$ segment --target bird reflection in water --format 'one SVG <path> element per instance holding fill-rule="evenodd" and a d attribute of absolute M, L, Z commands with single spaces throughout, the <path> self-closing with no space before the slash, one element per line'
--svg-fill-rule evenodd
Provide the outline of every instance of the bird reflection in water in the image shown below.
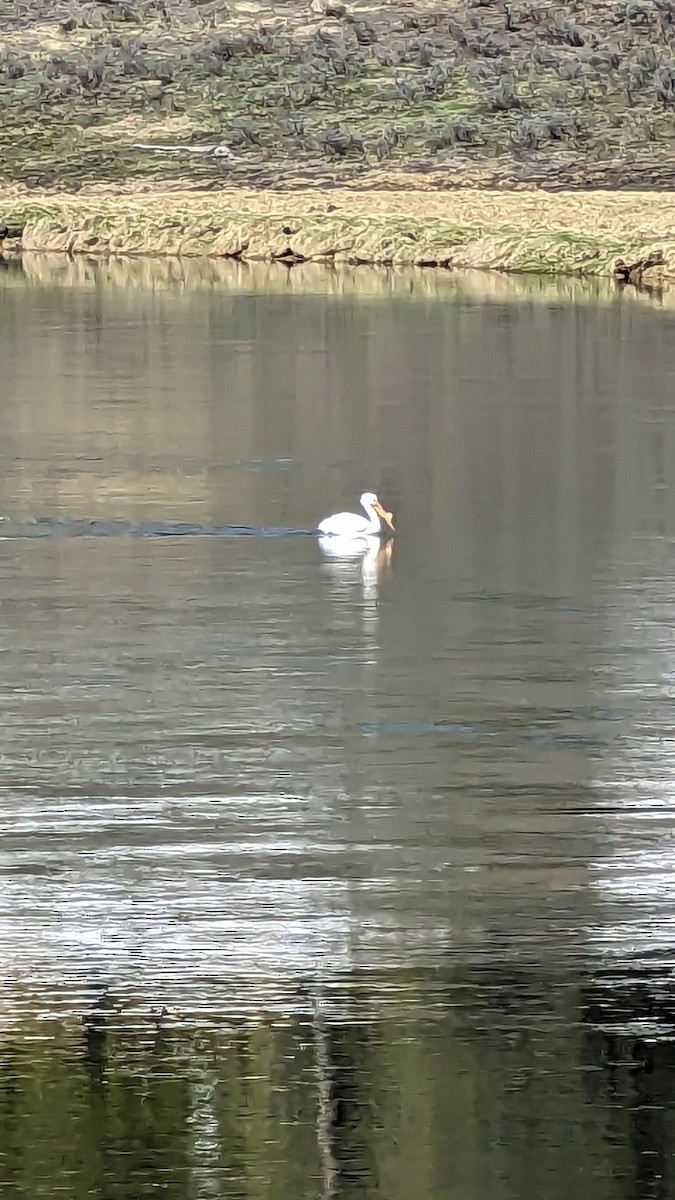
<path fill-rule="evenodd" d="M 331 575 L 333 599 L 338 604 L 344 619 L 349 620 L 352 625 L 355 617 L 360 614 L 361 631 L 366 640 L 354 643 L 354 653 L 358 656 L 366 652 L 366 661 L 371 664 L 376 661 L 379 649 L 377 630 L 379 611 L 379 592 L 381 582 L 391 568 L 394 544 L 393 539 L 381 540 L 379 536 L 350 539 L 331 536 L 318 539 L 325 558 L 324 569 Z M 355 606 L 354 601 L 360 583 L 361 597 Z"/>
<path fill-rule="evenodd" d="M 337 583 L 352 584 L 360 578 L 362 585 L 364 601 L 373 601 L 377 599 L 379 584 L 392 563 L 394 543 L 392 539 L 382 540 L 377 535 L 355 539 L 332 536 L 319 537 L 319 544 L 326 561 L 325 565 Z"/>

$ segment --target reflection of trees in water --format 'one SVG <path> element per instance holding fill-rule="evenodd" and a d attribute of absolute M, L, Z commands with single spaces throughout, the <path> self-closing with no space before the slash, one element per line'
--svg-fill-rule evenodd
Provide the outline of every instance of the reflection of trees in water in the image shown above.
<path fill-rule="evenodd" d="M 175 1200 L 204 1200 L 225 1195 L 343 1200 L 370 1194 L 398 1200 L 436 1200 L 440 1197 L 564 1200 L 580 1187 L 596 1200 L 651 1200 L 672 1195 L 670 1151 L 675 1095 L 675 1049 L 669 1040 L 675 1023 L 675 988 L 659 968 L 591 977 L 575 966 L 548 973 L 534 965 L 495 964 L 446 970 L 443 979 L 394 973 L 389 983 L 402 993 L 398 1009 L 378 1011 L 371 985 L 361 976 L 350 997 L 348 981 L 318 999 L 303 992 L 296 1011 L 283 1020 L 196 1030 L 167 1016 L 133 1026 L 108 993 L 97 996 L 81 1023 L 26 1019 L 0 1045 L 0 1173 L 10 1199 L 38 1200 L 57 1178 L 66 1200 L 95 1195 L 146 1197 L 159 1185 Z"/>
<path fill-rule="evenodd" d="M 672 1145 L 675 1132 L 675 985 L 669 969 L 658 963 L 643 964 L 596 973 L 582 990 L 581 999 L 584 1024 L 584 1059 L 589 1068 L 586 1079 L 589 1102 L 607 1114 L 606 1140 L 622 1150 L 625 1159 L 626 1193 L 638 1200 L 656 1200 L 673 1194 Z"/>
<path fill-rule="evenodd" d="M 103 1087 L 108 1053 L 108 1022 L 115 1009 L 115 1001 L 107 988 L 102 991 L 88 1011 L 83 1015 L 83 1027 L 85 1046 L 85 1064 L 93 1088 L 99 1090 Z"/>
<path fill-rule="evenodd" d="M 376 1183 L 371 1152 L 371 1091 L 372 1085 L 369 1049 L 369 1032 L 361 1026 L 338 1026 L 331 1029 L 327 1038 L 327 1049 L 331 1075 L 331 1119 L 330 1128 L 333 1158 L 335 1169 L 333 1192 L 339 1197 L 360 1193 Z"/>

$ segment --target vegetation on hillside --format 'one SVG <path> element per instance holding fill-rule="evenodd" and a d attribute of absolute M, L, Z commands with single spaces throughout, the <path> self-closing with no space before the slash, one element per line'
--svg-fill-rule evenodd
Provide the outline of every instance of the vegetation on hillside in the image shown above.
<path fill-rule="evenodd" d="M 574 0 L 560 5 L 527 0 L 376 1 L 352 0 L 206 0 L 0 0 L 3 35 L 0 53 L 0 181 L 40 187 L 146 181 L 296 187 L 312 184 L 449 186 L 540 182 L 547 185 L 666 186 L 674 173 L 669 157 L 675 131 L 675 0 Z"/>

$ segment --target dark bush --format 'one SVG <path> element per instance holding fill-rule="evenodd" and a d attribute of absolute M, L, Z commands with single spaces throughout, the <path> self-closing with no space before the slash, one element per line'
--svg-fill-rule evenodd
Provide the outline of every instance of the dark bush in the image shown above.
<path fill-rule="evenodd" d="M 654 80 L 654 85 L 656 96 L 659 102 L 666 105 L 670 105 L 675 104 L 675 66 L 671 65 L 661 67 L 656 73 Z"/>
<path fill-rule="evenodd" d="M 425 80 L 425 93 L 430 98 L 439 97 L 443 95 L 451 76 L 449 66 L 443 63 L 434 64 Z"/>
<path fill-rule="evenodd" d="M 397 127 L 391 126 L 391 127 L 383 129 L 381 134 L 370 142 L 368 148 L 380 161 L 390 157 L 395 147 L 400 144 L 402 137 L 401 131 Z"/>
<path fill-rule="evenodd" d="M 260 145 L 261 141 L 259 132 L 255 124 L 251 119 L 244 117 L 240 117 L 234 119 L 226 133 L 226 140 L 233 145 L 241 146 L 246 144 L 255 145 Z"/>
<path fill-rule="evenodd" d="M 601 50 L 595 50 L 582 56 L 582 61 L 587 62 L 595 71 L 609 71 L 618 69 L 621 62 L 621 55 L 615 50 L 603 49 Z"/>
<path fill-rule="evenodd" d="M 495 112 L 505 112 L 521 108 L 522 104 L 516 90 L 514 81 L 511 79 L 503 79 L 498 88 L 488 95 L 487 100 L 487 106 L 490 111 Z"/>
<path fill-rule="evenodd" d="M 351 132 L 343 128 L 338 123 L 332 123 L 319 134 L 319 143 L 327 154 L 338 156 L 343 156 L 352 151 L 363 153 L 364 148 L 361 140 L 353 136 Z"/>
<path fill-rule="evenodd" d="M 580 77 L 582 73 L 582 65 L 578 59 L 568 59 L 558 63 L 557 68 L 557 72 L 561 80 L 571 81 Z"/>
<path fill-rule="evenodd" d="M 548 132 L 549 139 L 558 140 L 562 140 L 569 137 L 575 137 L 581 132 L 583 123 L 576 115 L 563 112 L 553 112 L 541 118 Z"/>
<path fill-rule="evenodd" d="M 28 66 L 27 62 L 11 56 L 4 64 L 4 69 L 8 79 L 12 81 L 17 81 L 25 76 Z"/>
<path fill-rule="evenodd" d="M 358 21 L 353 26 L 355 37 L 360 46 L 369 46 L 377 42 L 378 36 L 372 25 L 365 21 Z"/>
<path fill-rule="evenodd" d="M 582 47 L 588 42 L 593 40 L 592 35 L 589 30 L 572 21 L 568 21 L 564 25 L 563 29 L 564 33 L 564 39 L 571 47 Z"/>
<path fill-rule="evenodd" d="M 536 65 L 545 68 L 551 68 L 556 69 L 560 61 L 559 56 L 548 47 L 536 41 L 531 50 L 531 60 Z"/>
<path fill-rule="evenodd" d="M 649 46 L 637 53 L 636 62 L 639 67 L 643 68 L 645 72 L 655 72 L 659 65 L 660 59 L 658 54 L 653 46 Z"/>
<path fill-rule="evenodd" d="M 445 139 L 444 144 L 449 145 L 457 143 L 470 145 L 475 144 L 483 140 L 480 136 L 479 126 L 476 121 L 464 116 L 453 119 L 446 124 L 442 132 Z"/>
<path fill-rule="evenodd" d="M 236 43 L 230 38 L 225 36 L 221 36 L 211 40 L 207 48 L 207 52 L 211 55 L 223 61 L 228 61 L 234 56 Z"/>
<path fill-rule="evenodd" d="M 167 61 L 160 61 L 154 65 L 152 72 L 155 78 L 160 82 L 166 85 L 170 84 L 173 80 L 175 74 L 173 65 Z"/>
<path fill-rule="evenodd" d="M 523 119 L 510 131 L 509 136 L 511 142 L 516 148 L 532 150 L 537 149 L 548 140 L 548 132 L 544 122 L 537 119 Z"/>
<path fill-rule="evenodd" d="M 554 112 L 540 117 L 521 120 L 510 133 L 510 139 L 513 145 L 526 149 L 536 149 L 552 140 L 559 141 L 577 136 L 583 131 L 583 123 L 575 115 L 561 112 Z"/>
<path fill-rule="evenodd" d="M 400 56 L 396 48 L 392 46 L 378 45 L 374 48 L 373 55 L 376 61 L 381 65 L 387 67 L 395 66 L 401 61 Z"/>
<path fill-rule="evenodd" d="M 123 75 L 129 77 L 148 78 L 150 72 L 148 66 L 140 56 L 136 55 L 124 58 L 122 67 Z"/>
<path fill-rule="evenodd" d="M 427 39 L 421 39 L 418 48 L 418 53 L 417 57 L 419 65 L 424 68 L 428 68 L 432 64 L 435 52 L 435 48 L 433 43 Z"/>
<path fill-rule="evenodd" d="M 326 47 L 327 61 L 336 75 L 346 76 L 348 69 L 348 57 L 345 45 L 336 44 Z"/>
<path fill-rule="evenodd" d="M 78 67 L 76 74 L 82 89 L 86 93 L 93 94 L 99 91 L 103 82 L 104 76 L 104 66 L 100 63 L 95 62 L 90 64 Z"/>
<path fill-rule="evenodd" d="M 625 16 L 627 21 L 634 26 L 643 27 L 649 27 L 653 22 L 655 9 L 653 0 L 627 0 L 625 7 Z"/>
<path fill-rule="evenodd" d="M 507 38 L 503 35 L 491 32 L 485 33 L 481 32 L 467 39 L 467 46 L 474 54 L 489 58 L 497 58 L 510 52 L 510 45 Z"/>
<path fill-rule="evenodd" d="M 591 30 L 587 29 L 564 15 L 563 11 L 559 10 L 554 13 L 552 18 L 546 20 L 541 26 L 541 35 L 551 41 L 569 45 L 577 48 L 594 41 L 594 36 Z"/>

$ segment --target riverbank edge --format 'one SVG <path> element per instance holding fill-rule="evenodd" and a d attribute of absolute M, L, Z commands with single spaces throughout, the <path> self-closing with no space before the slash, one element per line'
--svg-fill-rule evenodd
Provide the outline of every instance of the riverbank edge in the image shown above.
<path fill-rule="evenodd" d="M 353 265 L 433 267 L 590 276 L 612 276 L 618 258 L 630 263 L 656 256 L 661 261 L 645 273 L 647 283 L 675 279 L 675 206 L 660 194 L 503 192 L 354 192 L 343 189 L 335 192 L 128 192 L 97 194 L 0 194 L 0 249 L 3 253 L 28 251 L 90 256 L 219 257 L 245 261 L 316 262 Z"/>

